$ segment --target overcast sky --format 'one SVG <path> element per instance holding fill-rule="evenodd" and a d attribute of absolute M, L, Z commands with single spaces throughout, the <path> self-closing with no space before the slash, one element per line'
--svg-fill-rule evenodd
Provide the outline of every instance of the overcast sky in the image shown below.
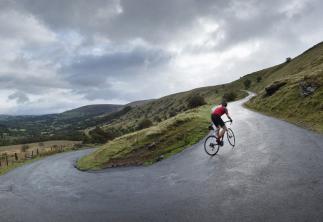
<path fill-rule="evenodd" d="M 286 57 L 294 57 L 318 42 L 323 41 L 323 2 L 319 0 L 273 0 L 269 1 L 251 0 L 136 0 L 70 0 L 0 0 L 0 114 L 38 114 L 58 112 L 88 104 L 103 103 L 125 103 L 136 100 L 156 98 L 172 93 L 208 85 L 214 85 L 229 82 L 251 72 L 283 62 Z"/>

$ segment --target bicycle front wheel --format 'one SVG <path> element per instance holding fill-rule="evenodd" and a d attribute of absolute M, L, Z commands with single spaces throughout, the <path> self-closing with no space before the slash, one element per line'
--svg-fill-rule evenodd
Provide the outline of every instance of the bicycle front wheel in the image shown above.
<path fill-rule="evenodd" d="M 229 143 L 233 148 L 235 145 L 235 137 L 233 131 L 229 128 L 228 127 L 227 134 L 227 138 Z"/>
<path fill-rule="evenodd" d="M 216 155 L 219 150 L 219 145 L 217 144 L 216 137 L 214 136 L 210 136 L 206 138 L 204 145 L 205 152 L 209 155 L 212 156 Z"/>

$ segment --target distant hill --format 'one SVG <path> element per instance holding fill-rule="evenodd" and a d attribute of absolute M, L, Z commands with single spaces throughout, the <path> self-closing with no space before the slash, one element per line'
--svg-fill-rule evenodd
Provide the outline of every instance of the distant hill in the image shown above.
<path fill-rule="evenodd" d="M 88 105 L 77 108 L 56 114 L 34 115 L 20 115 L 16 116 L 12 115 L 0 115 L 0 134 L 6 133 L 5 134 L 4 138 L 0 139 L 0 145 L 5 145 L 30 142 L 41 141 L 55 139 L 60 139 L 83 140 L 83 129 L 94 126 L 101 123 L 101 121 L 105 121 L 105 117 L 110 114 L 115 113 L 114 117 L 120 115 L 125 107 L 138 107 L 152 100 L 143 100 L 141 101 L 135 101 L 125 105 L 107 104 L 100 104 Z"/>
<path fill-rule="evenodd" d="M 131 102 L 125 105 L 126 106 L 135 107 L 140 106 L 155 100 L 156 99 L 150 99 L 148 100 L 142 100 Z"/>
<path fill-rule="evenodd" d="M 89 105 L 80 107 L 75 109 L 69 110 L 59 114 L 57 115 L 61 118 L 67 119 L 72 118 L 89 117 L 94 116 L 98 116 L 104 114 L 115 112 L 123 108 L 125 106 L 124 105 L 104 104 L 96 104 L 94 105 Z"/>

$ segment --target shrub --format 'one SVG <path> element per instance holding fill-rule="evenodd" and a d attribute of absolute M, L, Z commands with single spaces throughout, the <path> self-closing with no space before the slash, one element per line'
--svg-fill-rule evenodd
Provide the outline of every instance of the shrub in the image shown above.
<path fill-rule="evenodd" d="M 153 125 L 152 121 L 146 118 L 144 119 L 143 119 L 138 123 L 137 128 L 139 130 L 146 128 L 147 128 Z"/>
<path fill-rule="evenodd" d="M 160 117 L 159 116 L 155 116 L 154 119 L 155 122 L 161 122 L 162 121 Z"/>
<path fill-rule="evenodd" d="M 98 143 L 105 143 L 107 141 L 106 134 L 100 127 L 96 127 L 95 129 L 89 132 L 89 134 L 91 137 L 91 142 Z"/>
<path fill-rule="evenodd" d="M 228 102 L 233 101 L 237 98 L 237 94 L 234 92 L 228 92 L 230 93 L 225 93 L 222 98 L 224 98 L 222 99 Z"/>
<path fill-rule="evenodd" d="M 282 82 L 276 81 L 278 82 L 275 82 L 269 86 L 265 88 L 265 92 L 266 92 L 264 96 L 270 96 L 272 95 L 277 91 L 283 86 L 287 84 L 288 83 L 284 81 Z"/>
<path fill-rule="evenodd" d="M 203 97 L 199 95 L 195 95 L 191 96 L 188 100 L 188 108 L 190 108 L 190 109 L 198 107 L 206 104 L 204 97 Z"/>
<path fill-rule="evenodd" d="M 257 80 L 258 84 L 262 79 L 262 77 L 260 76 L 258 76 L 256 80 Z"/>
<path fill-rule="evenodd" d="M 291 57 L 287 57 L 289 58 L 286 58 L 286 63 L 288 63 L 292 60 Z"/>
<path fill-rule="evenodd" d="M 173 117 L 176 116 L 177 112 L 176 114 L 176 111 L 173 111 L 173 110 L 169 112 L 169 117 Z"/>
<path fill-rule="evenodd" d="M 243 83 L 245 87 L 245 89 L 248 89 L 249 88 L 251 84 L 251 80 L 247 79 L 246 80 L 245 79 Z"/>

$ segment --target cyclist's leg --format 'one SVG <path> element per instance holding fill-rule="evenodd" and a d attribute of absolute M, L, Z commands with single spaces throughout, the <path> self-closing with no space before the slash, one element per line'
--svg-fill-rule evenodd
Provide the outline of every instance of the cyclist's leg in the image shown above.
<path fill-rule="evenodd" d="M 223 140 L 223 137 L 227 129 L 225 124 L 221 118 L 220 117 L 219 125 L 221 126 L 221 130 L 219 136 L 220 139 Z"/>
<path fill-rule="evenodd" d="M 224 126 L 222 126 L 222 128 L 221 132 L 219 136 L 220 136 L 221 140 L 223 140 L 224 135 L 227 130 L 227 128 L 224 124 Z"/>
<path fill-rule="evenodd" d="M 219 138 L 219 133 L 221 128 L 218 126 L 216 126 L 216 136 L 215 134 L 216 138 Z"/>
<path fill-rule="evenodd" d="M 220 125 L 218 119 L 215 115 L 211 115 L 211 118 L 213 125 L 217 128 L 213 130 L 215 130 L 215 134 L 216 138 L 219 138 Z"/>

